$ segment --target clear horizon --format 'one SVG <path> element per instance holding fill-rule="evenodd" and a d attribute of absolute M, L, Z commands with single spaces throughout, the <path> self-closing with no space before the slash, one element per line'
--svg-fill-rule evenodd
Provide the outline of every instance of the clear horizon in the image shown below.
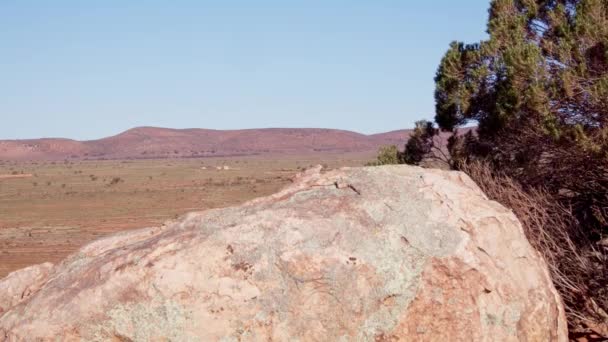
<path fill-rule="evenodd" d="M 415 120 L 434 117 L 433 80 L 438 63 L 452 40 L 475 42 L 486 37 L 485 26 L 489 1 L 477 0 L 462 2 L 439 0 L 410 4 L 393 1 L 293 1 L 288 5 L 279 1 L 176 1 L 168 4 L 155 0 L 141 4 L 112 1 L 100 3 L 61 0 L 50 3 L 17 1 L 6 1 L 0 4 L 0 39 L 3 49 L 0 59 L 0 118 L 0 139 L 23 139 L 53 137 L 87 140 L 104 138 L 138 126 L 174 128 L 241 129 L 277 127 L 294 128 L 332 128 L 371 134 L 412 127 Z"/>

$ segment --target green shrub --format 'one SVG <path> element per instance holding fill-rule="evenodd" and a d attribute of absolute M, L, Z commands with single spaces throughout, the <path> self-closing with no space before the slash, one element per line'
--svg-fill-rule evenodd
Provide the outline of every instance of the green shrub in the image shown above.
<path fill-rule="evenodd" d="M 399 164 L 403 163 L 402 154 L 394 144 L 389 146 L 384 146 L 379 149 L 377 157 L 375 161 L 365 164 L 371 166 L 388 165 L 395 164 Z"/>

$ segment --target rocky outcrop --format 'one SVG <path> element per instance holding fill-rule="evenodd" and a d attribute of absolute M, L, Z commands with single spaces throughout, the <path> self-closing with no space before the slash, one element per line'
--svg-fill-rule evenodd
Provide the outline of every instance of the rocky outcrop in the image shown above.
<path fill-rule="evenodd" d="M 160 227 L 122 233 L 91 243 L 56 266 L 45 264 L 15 272 L 0 282 L 0 340 L 16 341 L 34 339 L 144 341 L 242 341 L 265 340 L 288 341 L 566 341 L 566 325 L 562 305 L 549 277 L 545 263 L 526 241 L 519 222 L 509 210 L 488 199 L 465 174 L 403 166 L 348 168 L 322 173 L 316 168 L 298 176 L 291 186 L 272 196 L 251 201 L 241 206 L 194 213 Z"/>

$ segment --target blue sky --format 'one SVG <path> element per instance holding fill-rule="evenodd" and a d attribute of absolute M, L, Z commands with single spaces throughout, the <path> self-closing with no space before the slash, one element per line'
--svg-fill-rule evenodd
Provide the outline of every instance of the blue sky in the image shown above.
<path fill-rule="evenodd" d="M 112 135 L 134 126 L 193 127 L 224 129 L 268 127 L 319 127 L 349 129 L 367 134 L 409 127 L 419 118 L 432 118 L 434 114 L 433 78 L 440 59 L 452 40 L 474 42 L 484 39 L 489 0 L 430 0 L 426 1 L 352 0 L 298 0 L 134 1 L 0 0 L 0 139 L 51 137 L 91 139 Z"/>

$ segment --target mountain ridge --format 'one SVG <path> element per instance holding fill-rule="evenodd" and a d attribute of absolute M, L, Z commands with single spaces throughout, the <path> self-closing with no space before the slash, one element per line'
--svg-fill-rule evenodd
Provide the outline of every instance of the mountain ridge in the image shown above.
<path fill-rule="evenodd" d="M 0 140 L 0 160 L 31 160 L 94 159 L 139 159 L 181 157 L 245 156 L 249 155 L 366 152 L 376 151 L 380 146 L 395 144 L 400 145 L 404 144 L 412 130 L 405 129 L 367 135 L 347 130 L 320 128 L 259 128 L 232 130 L 220 130 L 200 128 L 179 129 L 144 126 L 129 129 L 115 135 L 93 140 L 77 140 L 65 138 L 52 138 Z"/>

